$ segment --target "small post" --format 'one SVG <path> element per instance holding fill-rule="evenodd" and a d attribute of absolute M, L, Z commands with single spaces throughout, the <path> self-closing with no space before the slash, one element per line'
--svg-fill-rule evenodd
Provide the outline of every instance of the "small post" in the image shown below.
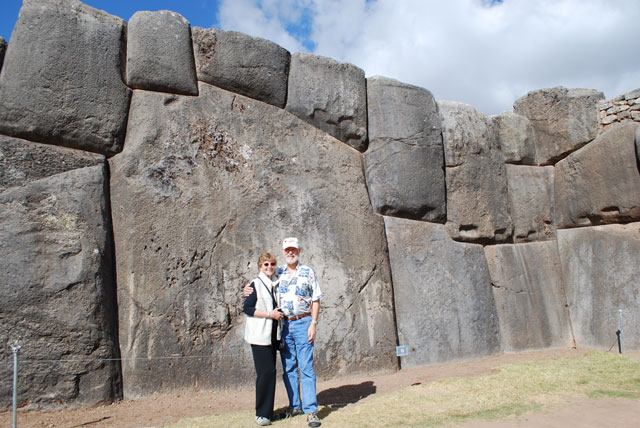
<path fill-rule="evenodd" d="M 18 363 L 18 352 L 22 346 L 12 346 L 13 358 L 14 365 L 13 370 L 13 393 L 12 416 L 12 428 L 17 428 L 17 397 Z"/>
<path fill-rule="evenodd" d="M 619 349 L 620 353 L 624 353 L 624 346 L 623 325 L 623 310 L 619 308 L 619 332 L 620 330 L 619 339 Z"/>

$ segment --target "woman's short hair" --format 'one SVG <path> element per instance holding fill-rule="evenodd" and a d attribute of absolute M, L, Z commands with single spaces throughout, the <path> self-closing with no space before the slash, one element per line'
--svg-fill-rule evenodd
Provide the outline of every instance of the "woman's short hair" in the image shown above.
<path fill-rule="evenodd" d="M 277 261 L 276 257 L 269 253 L 263 253 L 259 255 L 258 266 L 259 270 L 261 265 L 262 266 L 263 263 L 267 261 L 272 261 L 275 263 L 277 263 Z"/>

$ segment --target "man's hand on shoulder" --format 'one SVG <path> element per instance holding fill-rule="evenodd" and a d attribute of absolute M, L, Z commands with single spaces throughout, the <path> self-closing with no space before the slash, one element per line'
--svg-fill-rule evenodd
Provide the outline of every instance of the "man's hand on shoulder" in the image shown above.
<path fill-rule="evenodd" d="M 253 291 L 253 287 L 251 287 L 251 283 L 249 283 L 245 285 L 243 289 L 243 297 L 245 297 L 245 298 L 251 295 Z"/>

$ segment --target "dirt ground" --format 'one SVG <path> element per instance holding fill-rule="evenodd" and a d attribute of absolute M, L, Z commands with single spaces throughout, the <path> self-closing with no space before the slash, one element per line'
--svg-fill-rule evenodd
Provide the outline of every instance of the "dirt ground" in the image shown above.
<path fill-rule="evenodd" d="M 254 390 L 239 390 L 237 391 L 206 392 L 182 391 L 165 395 L 157 395 L 133 401 L 127 400 L 110 405 L 87 408 L 75 408 L 51 411 L 38 410 L 18 411 L 18 428 L 136 428 L 168 425 L 183 418 L 201 416 L 217 413 L 254 409 Z M 534 352 L 507 354 L 473 361 L 400 370 L 394 373 L 350 376 L 318 383 L 318 401 L 320 405 L 341 405 L 355 403 L 371 395 L 388 392 L 418 383 L 424 383 L 444 378 L 455 377 L 479 376 L 491 373 L 497 366 L 545 357 L 579 355 L 585 350 L 559 349 Z M 471 422 L 458 426 L 462 428 L 550 428 L 574 426 L 583 428 L 610 427 L 623 428 L 640 426 L 640 400 L 616 399 L 582 399 L 557 408 L 528 414 L 516 419 L 488 422 Z M 277 388 L 276 407 L 286 406 L 287 401 L 285 389 L 279 381 Z M 11 427 L 11 412 L 2 412 L 0 416 L 0 427 Z M 634 353 L 634 357 L 640 357 L 640 353 Z"/>

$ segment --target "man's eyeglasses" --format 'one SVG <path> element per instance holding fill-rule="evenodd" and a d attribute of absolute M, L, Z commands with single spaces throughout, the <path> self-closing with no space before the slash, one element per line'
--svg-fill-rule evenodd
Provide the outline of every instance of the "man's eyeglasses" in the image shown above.
<path fill-rule="evenodd" d="M 265 267 L 273 266 L 274 268 L 276 265 L 276 263 L 264 262 L 263 265 Z"/>

